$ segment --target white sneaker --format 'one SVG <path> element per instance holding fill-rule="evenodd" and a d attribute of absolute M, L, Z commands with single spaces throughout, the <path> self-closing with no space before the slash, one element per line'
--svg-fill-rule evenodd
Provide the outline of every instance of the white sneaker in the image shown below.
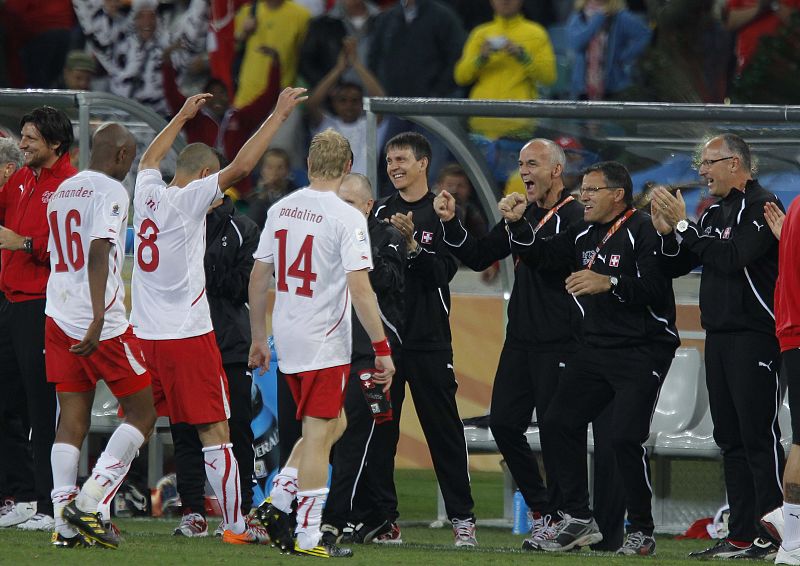
<path fill-rule="evenodd" d="M 55 527 L 55 523 L 54 518 L 46 514 L 36 513 L 33 517 L 26 521 L 15 526 L 19 529 L 30 531 L 44 531 L 51 532 Z"/>
<path fill-rule="evenodd" d="M 778 551 L 777 555 L 775 559 L 775 564 L 800 565 L 800 548 L 791 551 L 785 550 L 783 546 L 781 545 Z"/>
<path fill-rule="evenodd" d="M 477 547 L 478 545 L 476 537 L 476 527 L 474 519 L 462 519 L 452 518 L 451 522 L 453 526 L 454 538 L 454 546 L 461 548 L 468 548 Z"/>
<path fill-rule="evenodd" d="M 36 502 L 20 502 L 15 504 L 12 509 L 0 517 L 0 527 L 11 527 L 27 521 L 36 515 L 37 507 Z"/>
<path fill-rule="evenodd" d="M 778 507 L 763 516 L 760 520 L 761 525 L 769 532 L 772 537 L 778 541 L 783 541 L 784 523 L 783 507 Z"/>

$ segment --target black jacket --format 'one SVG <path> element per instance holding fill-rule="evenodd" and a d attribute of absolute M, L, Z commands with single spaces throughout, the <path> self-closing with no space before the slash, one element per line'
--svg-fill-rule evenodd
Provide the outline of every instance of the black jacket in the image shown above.
<path fill-rule="evenodd" d="M 207 215 L 206 234 L 206 250 L 204 261 L 206 280 L 206 289 L 212 322 L 223 363 L 247 363 L 251 339 L 249 316 L 247 306 L 249 277 L 254 262 L 253 255 L 259 242 L 259 230 L 253 221 L 235 211 L 233 203 L 229 197 L 225 196 L 222 204 Z"/>
<path fill-rule="evenodd" d="M 683 234 L 679 245 L 674 235 L 664 238 L 665 262 L 672 277 L 683 275 L 699 265 L 703 266 L 699 296 L 702 327 L 710 332 L 759 332 L 775 335 L 774 294 L 778 268 L 778 244 L 764 218 L 764 203 L 773 201 L 783 208 L 776 196 L 759 185 L 757 181 L 751 180 L 747 184 L 744 192 L 734 189 L 723 199 L 709 207 L 697 223 L 690 223 L 690 227 Z"/>
<path fill-rule="evenodd" d="M 608 240 L 601 248 L 591 270 L 604 275 L 615 276 L 620 280 L 617 287 L 609 292 L 572 298 L 573 308 L 577 308 L 582 318 L 580 342 L 590 347 L 622 349 L 633 347 L 648 347 L 657 349 L 660 356 L 671 356 L 680 343 L 675 325 L 675 302 L 670 279 L 663 271 L 660 256 L 661 241 L 648 215 L 637 210 Z M 572 271 L 585 269 L 596 249 L 620 215 L 608 224 L 589 224 L 582 222 L 572 224 L 567 230 L 549 238 L 534 237 L 531 225 L 524 219 L 509 225 L 513 250 L 520 252 L 523 261 L 540 269 L 568 269 Z"/>
<path fill-rule="evenodd" d="M 454 78 L 454 67 L 461 54 L 466 37 L 461 22 L 451 8 L 435 0 L 416 0 L 417 16 L 411 23 L 407 23 L 400 1 L 377 17 L 373 30 L 368 65 L 389 96 L 415 97 L 451 97 L 456 89 Z"/>
<path fill-rule="evenodd" d="M 387 220 L 395 213 L 407 213 L 412 210 L 415 229 L 414 237 L 422 248 L 416 258 L 405 260 L 405 306 L 404 329 L 402 334 L 404 350 L 451 350 L 451 335 L 449 321 L 450 300 L 449 285 L 457 270 L 457 263 L 442 240 L 443 232 L 441 224 L 433 208 L 434 195 L 429 191 L 421 200 L 410 203 L 402 199 L 398 191 L 376 203 L 375 216 L 379 219 Z"/>
<path fill-rule="evenodd" d="M 367 220 L 372 251 L 373 269 L 369 274 L 370 282 L 377 298 L 384 329 L 394 352 L 398 353 L 402 343 L 404 308 L 404 277 L 406 257 L 406 247 L 405 240 L 398 230 L 389 224 L 370 215 Z M 352 358 L 355 366 L 356 360 L 363 359 L 372 362 L 374 355 L 370 339 L 354 312 L 353 317 L 353 337 Z"/>
<path fill-rule="evenodd" d="M 524 263 L 515 255 L 515 279 L 508 305 L 508 319 L 505 344 L 540 351 L 569 350 L 574 348 L 580 325 L 573 310 L 574 303 L 564 289 L 564 281 L 571 271 L 565 268 L 554 270 L 538 270 Z M 476 271 L 482 271 L 493 263 L 513 253 L 504 221 L 499 222 L 484 238 L 476 238 L 468 234 L 457 218 L 442 224 L 444 231 L 444 240 L 453 254 L 466 266 Z M 537 236 L 546 237 L 565 231 L 569 226 L 582 221 L 583 206 L 574 199 L 561 207 L 540 229 Z M 525 217 L 532 226 L 536 227 L 549 211 L 532 203 L 526 210 Z M 569 192 L 564 190 L 556 206 L 564 201 Z"/>

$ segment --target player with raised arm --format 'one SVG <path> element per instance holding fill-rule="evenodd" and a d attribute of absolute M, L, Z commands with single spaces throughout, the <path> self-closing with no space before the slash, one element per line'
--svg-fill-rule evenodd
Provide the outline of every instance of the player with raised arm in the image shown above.
<path fill-rule="evenodd" d="M 122 270 L 129 197 L 121 182 L 129 171 L 136 152 L 135 140 L 127 129 L 117 123 L 106 123 L 94 132 L 89 168 L 62 183 L 50 199 L 47 210 L 50 231 L 49 248 L 52 271 L 47 286 L 45 344 L 48 380 L 55 383 L 61 413 L 51 456 L 54 488 L 51 495 L 54 507 L 55 529 L 51 543 L 60 547 L 86 546 L 93 543 L 110 548 L 117 548 L 119 536 L 104 524 L 97 507 L 111 500 L 125 477 L 135 455 L 152 430 L 156 417 L 153 406 L 150 380 L 139 343 L 126 319 Z M 88 431 L 96 381 L 104 380 L 123 408 L 126 420 L 117 427 L 80 492 L 76 485 L 80 449 Z"/>
<path fill-rule="evenodd" d="M 320 524 L 327 494 L 328 464 L 331 447 L 344 430 L 345 421 L 342 410 L 351 356 L 351 302 L 373 345 L 376 371 L 372 378 L 388 392 L 395 369 L 368 274 L 373 266 L 367 224 L 364 215 L 337 197 L 337 192 L 350 167 L 352 156 L 349 144 L 343 136 L 329 129 L 313 136 L 308 157 L 309 187 L 293 192 L 271 208 L 256 253 L 249 289 L 252 342 L 249 367 L 267 367 L 270 357 L 267 341 L 267 294 L 274 273 L 276 281 L 276 295 L 272 323 L 279 368 L 285 377 L 298 407 L 296 417 L 302 421 L 302 438 L 297 441 L 285 466 L 275 478 L 269 500 L 259 508 L 259 516 L 269 531 L 272 542 L 285 551 L 320 557 L 344 557 L 352 555 L 351 551 L 321 540 Z M 289 527 L 294 499 L 297 498 L 297 538 L 294 542 Z"/>
<path fill-rule="evenodd" d="M 178 156 L 174 179 L 167 185 L 162 179 L 159 166 L 186 122 L 194 117 L 212 95 L 201 94 L 190 97 L 176 116 L 152 142 L 140 160 L 134 196 L 134 223 L 137 236 L 132 284 L 132 322 L 152 372 L 155 404 L 159 414 L 169 416 L 172 422 L 183 422 L 196 426 L 203 446 L 206 476 L 222 507 L 224 527 L 223 542 L 234 544 L 265 544 L 268 540 L 265 530 L 241 515 L 238 466 L 229 438 L 228 419 L 230 415 L 227 381 L 213 331 L 205 289 L 204 257 L 206 211 L 213 201 L 222 196 L 221 189 L 233 185 L 252 171 L 281 125 L 304 97 L 305 88 L 287 88 L 280 95 L 274 111 L 242 148 L 230 164 L 221 170 L 216 153 L 203 143 L 190 144 Z"/>

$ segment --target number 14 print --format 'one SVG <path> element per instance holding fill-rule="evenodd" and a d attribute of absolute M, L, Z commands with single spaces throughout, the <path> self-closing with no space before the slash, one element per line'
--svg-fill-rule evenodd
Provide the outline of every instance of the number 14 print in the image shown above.
<path fill-rule="evenodd" d="M 288 292 L 289 290 L 286 280 L 286 276 L 302 280 L 302 284 L 295 289 L 295 294 L 306 297 L 313 297 L 313 291 L 311 284 L 317 280 L 317 274 L 312 271 L 312 252 L 314 236 L 310 234 L 306 236 L 294 261 L 286 271 L 286 240 L 288 232 L 285 228 L 275 232 L 275 237 L 278 242 L 279 259 L 276 272 L 277 283 L 276 288 L 278 292 Z"/>

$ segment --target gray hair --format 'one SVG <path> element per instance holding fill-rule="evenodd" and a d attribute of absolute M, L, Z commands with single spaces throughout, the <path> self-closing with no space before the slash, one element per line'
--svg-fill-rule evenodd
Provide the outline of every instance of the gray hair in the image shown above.
<path fill-rule="evenodd" d="M 0 166 L 10 163 L 14 163 L 17 169 L 21 168 L 24 164 L 24 156 L 16 141 L 10 138 L 0 138 Z"/>
<path fill-rule="evenodd" d="M 553 166 L 560 165 L 564 168 L 566 164 L 566 155 L 563 148 L 555 142 L 546 138 L 535 138 L 528 141 L 526 145 L 536 142 L 543 144 L 548 148 L 551 156 L 551 163 Z"/>

